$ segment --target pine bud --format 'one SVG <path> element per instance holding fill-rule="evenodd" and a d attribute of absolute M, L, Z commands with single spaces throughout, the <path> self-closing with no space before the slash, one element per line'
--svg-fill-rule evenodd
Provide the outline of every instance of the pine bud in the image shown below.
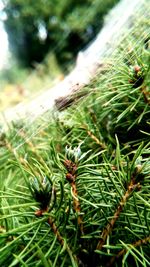
<path fill-rule="evenodd" d="M 133 88 L 137 88 L 137 87 L 141 86 L 144 80 L 144 75 L 142 69 L 139 65 L 136 65 L 130 68 L 130 72 L 129 74 L 131 78 L 129 79 L 129 83 L 131 83 Z"/>
<path fill-rule="evenodd" d="M 81 151 L 80 146 L 76 147 L 73 149 L 71 147 L 67 147 L 66 145 L 65 152 L 66 150 L 66 155 L 67 159 L 74 161 L 72 162 L 77 162 L 79 159 L 81 155 Z"/>
<path fill-rule="evenodd" d="M 34 177 L 36 178 L 31 179 L 30 182 L 30 189 L 33 197 L 39 204 L 41 210 L 46 211 L 47 211 L 49 206 L 52 194 L 52 185 L 49 179 L 45 177 L 44 177 L 42 182 L 40 182 L 38 178 Z"/>

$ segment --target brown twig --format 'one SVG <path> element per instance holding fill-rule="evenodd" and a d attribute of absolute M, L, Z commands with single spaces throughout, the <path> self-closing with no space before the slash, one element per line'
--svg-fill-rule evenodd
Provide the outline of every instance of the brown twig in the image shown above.
<path fill-rule="evenodd" d="M 106 148 L 106 145 L 101 142 L 100 141 L 89 129 L 87 132 L 90 137 L 99 145 L 100 145 L 101 148 L 104 149 Z"/>
<path fill-rule="evenodd" d="M 47 221 L 51 228 L 54 234 L 57 238 L 58 241 L 61 245 L 62 247 L 64 244 L 64 240 L 56 226 L 52 219 L 49 217 L 48 220 L 49 221 Z"/>
<path fill-rule="evenodd" d="M 49 217 L 47 221 L 48 224 L 51 228 L 59 243 L 63 248 L 64 245 L 65 243 L 63 238 L 58 229 L 55 223 L 51 217 Z M 68 244 L 65 245 L 66 247 L 66 249 L 68 253 L 74 260 L 76 264 L 77 267 L 78 265 L 78 260 L 76 256 L 74 255 L 73 254 L 69 246 L 68 245 Z M 44 210 L 40 209 L 35 212 L 35 215 L 38 217 L 40 217 L 44 215 L 44 213 L 48 212 L 48 208 L 47 208 Z"/>
<path fill-rule="evenodd" d="M 127 201 L 131 195 L 134 190 L 136 189 L 140 189 L 141 187 L 140 183 L 136 181 L 136 175 L 137 174 L 133 175 L 129 184 L 127 188 L 127 190 L 121 200 L 118 207 L 117 208 L 113 217 L 107 225 L 103 230 L 101 236 L 101 237 L 97 245 L 97 250 L 101 250 L 102 249 L 104 244 L 105 244 L 107 238 L 111 233 L 118 218 L 119 218 L 120 214 L 122 211 Z"/>
<path fill-rule="evenodd" d="M 149 96 L 150 98 L 150 93 L 146 91 L 146 87 L 142 87 L 141 89 L 142 95 L 143 93 L 144 100 L 146 104 L 150 105 L 150 100 Z"/>
<path fill-rule="evenodd" d="M 109 267 L 113 266 L 113 265 L 117 259 L 118 259 L 122 256 L 127 252 L 127 249 L 123 249 L 115 256 L 113 256 L 106 266 Z M 149 236 L 141 240 L 139 240 L 137 241 L 130 245 L 133 247 L 138 247 L 144 244 L 148 244 L 146 243 L 150 242 L 150 236 Z"/>
<path fill-rule="evenodd" d="M 47 221 L 51 228 L 54 234 L 57 238 L 58 241 L 63 248 L 64 245 L 64 240 L 59 231 L 60 230 L 58 230 L 56 225 L 52 219 L 52 218 L 49 217 L 48 220 L 49 221 Z M 69 255 L 71 255 L 72 259 L 73 257 L 77 267 L 78 265 L 78 260 L 76 256 L 74 255 L 73 254 L 69 246 L 66 244 L 66 249 Z"/>
<path fill-rule="evenodd" d="M 78 214 L 78 218 L 77 217 L 78 224 L 80 228 L 81 234 L 84 235 L 83 224 L 82 217 L 83 216 L 79 215 L 81 212 L 80 203 L 78 199 L 78 194 L 75 181 L 74 180 L 71 184 L 73 195 L 73 204 L 75 212 Z"/>
<path fill-rule="evenodd" d="M 76 181 L 77 173 L 77 165 L 70 160 L 65 160 L 64 164 L 68 172 L 66 175 L 66 178 L 69 182 L 71 186 L 73 195 L 73 207 L 75 212 L 77 213 L 78 217 L 77 219 L 80 230 L 82 235 L 84 234 L 83 225 L 82 216 L 80 214 L 81 212 L 80 203 L 78 199 L 78 194 L 75 179 Z"/>
<path fill-rule="evenodd" d="M 86 130 L 87 133 L 90 138 L 94 140 L 95 143 L 99 145 L 101 149 L 106 149 L 106 145 L 99 140 L 89 129 L 88 131 L 88 128 L 85 124 L 82 128 L 85 130 Z"/>

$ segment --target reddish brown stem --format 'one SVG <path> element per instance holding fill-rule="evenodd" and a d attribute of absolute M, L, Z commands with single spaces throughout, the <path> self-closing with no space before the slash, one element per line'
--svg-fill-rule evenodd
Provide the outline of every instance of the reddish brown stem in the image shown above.
<path fill-rule="evenodd" d="M 61 245 L 62 247 L 64 244 L 64 240 L 57 228 L 55 224 L 51 218 L 49 216 L 48 220 L 49 221 L 47 221 L 51 228 L 54 234 L 57 238 L 57 239 Z"/>
<path fill-rule="evenodd" d="M 82 217 L 83 216 L 79 215 L 81 211 L 79 199 L 78 201 L 78 194 L 75 182 L 74 180 L 71 184 L 73 195 L 73 205 L 74 209 L 78 216 L 77 220 L 78 222 L 79 227 L 82 235 L 84 234 L 83 228 L 83 224 Z"/>
<path fill-rule="evenodd" d="M 142 93 L 144 98 L 145 104 L 146 102 L 149 106 L 150 104 L 150 97 L 149 99 L 150 93 L 146 91 L 146 87 L 142 87 L 141 90 Z"/>
<path fill-rule="evenodd" d="M 90 130 L 87 130 L 87 133 L 91 138 L 92 139 L 103 149 L 107 148 L 106 147 L 106 145 L 101 142 Z"/>
<path fill-rule="evenodd" d="M 85 125 L 81 128 L 85 129 L 88 135 L 95 143 L 99 145 L 101 149 L 106 149 L 106 145 L 99 140 L 89 129 L 88 131 L 88 127 Z"/>
<path fill-rule="evenodd" d="M 125 249 L 123 249 L 120 251 L 119 252 L 115 257 L 114 255 L 106 266 L 109 267 L 113 266 L 113 265 L 117 259 L 118 259 L 126 253 L 128 251 Z M 141 240 L 139 240 L 137 241 L 132 244 L 133 247 L 138 247 L 142 245 L 147 244 L 149 241 L 150 243 L 150 236 L 149 236 Z"/>
<path fill-rule="evenodd" d="M 101 250 L 106 241 L 107 238 L 111 233 L 118 218 L 119 218 L 120 214 L 122 211 L 128 199 L 133 191 L 134 190 L 137 188 L 138 190 L 140 187 L 140 183 L 136 182 L 136 181 L 135 177 L 132 177 L 131 180 L 130 184 L 128 185 L 127 190 L 121 200 L 118 207 L 117 208 L 115 212 L 113 217 L 107 225 L 103 230 L 99 241 L 97 245 L 97 250 Z"/>
<path fill-rule="evenodd" d="M 76 181 L 77 173 L 77 164 L 76 164 L 70 160 L 65 160 L 64 164 L 66 168 L 68 171 L 67 175 L 66 173 L 66 178 L 69 182 L 71 186 L 73 195 L 73 207 L 75 212 L 77 213 L 78 219 L 77 219 L 80 230 L 82 235 L 84 234 L 83 227 L 82 216 L 80 214 L 81 210 L 80 205 L 80 203 L 78 199 L 78 194 L 75 179 Z"/>
<path fill-rule="evenodd" d="M 64 240 L 59 231 L 57 228 L 57 227 L 52 219 L 52 218 L 49 217 L 48 220 L 49 221 L 47 221 L 51 228 L 55 236 L 56 236 L 58 241 L 63 248 L 64 245 Z M 78 260 L 76 256 L 74 255 L 73 254 L 69 246 L 66 244 L 66 249 L 68 253 L 74 260 L 75 266 L 77 267 L 78 265 Z"/>

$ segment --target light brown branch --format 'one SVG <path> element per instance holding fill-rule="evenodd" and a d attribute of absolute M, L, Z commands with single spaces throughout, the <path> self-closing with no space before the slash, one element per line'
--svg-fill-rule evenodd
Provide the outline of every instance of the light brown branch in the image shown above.
<path fill-rule="evenodd" d="M 86 131 L 88 135 L 95 143 L 99 145 L 101 149 L 106 149 L 106 145 L 99 140 L 89 129 L 88 131 L 88 127 L 85 125 L 81 127 L 82 129 L 86 130 Z"/>
<path fill-rule="evenodd" d="M 113 256 L 106 266 L 109 267 L 113 266 L 113 265 L 117 259 L 118 259 L 124 255 L 127 251 L 127 249 L 123 249 L 115 256 Z M 148 243 L 149 241 L 150 243 L 150 236 L 149 236 L 145 238 L 137 241 L 130 245 L 134 247 L 138 247 L 140 246 Z"/>
<path fill-rule="evenodd" d="M 73 182 L 71 184 L 73 196 L 73 204 L 74 210 L 77 214 L 78 218 L 77 216 L 77 221 L 82 235 L 84 235 L 83 224 L 82 216 L 80 215 L 81 211 L 80 203 L 78 199 L 78 194 L 76 184 L 77 183 Z"/>
<path fill-rule="evenodd" d="M 121 200 L 118 207 L 117 208 L 115 212 L 113 217 L 107 225 L 103 230 L 99 241 L 97 245 L 97 250 L 101 250 L 106 241 L 107 237 L 111 234 L 115 224 L 121 213 L 127 201 L 131 195 L 132 192 L 136 189 L 140 189 L 141 187 L 139 182 L 136 182 L 136 181 L 135 177 L 132 177 L 130 183 L 127 188 L 127 190 Z"/>
<path fill-rule="evenodd" d="M 57 239 L 61 245 L 62 247 L 64 244 L 64 240 L 57 228 L 55 224 L 51 218 L 49 216 L 48 220 L 49 221 L 47 221 L 51 228 L 54 234 L 57 238 Z"/>
<path fill-rule="evenodd" d="M 144 100 L 146 104 L 150 105 L 150 92 L 146 91 L 146 87 L 142 87 L 141 89 L 142 95 L 143 93 Z"/>
<path fill-rule="evenodd" d="M 75 213 L 76 211 L 77 217 L 77 221 L 82 235 L 84 234 L 83 225 L 82 216 L 80 214 L 81 212 L 80 203 L 78 199 L 78 194 L 75 179 L 76 181 L 77 173 L 77 164 L 76 164 L 70 160 L 68 160 L 66 159 L 64 163 L 65 166 L 68 172 L 66 175 L 66 178 L 69 182 L 71 186 L 73 198 L 73 206 Z"/>
<path fill-rule="evenodd" d="M 59 231 L 57 228 L 57 227 L 52 219 L 52 218 L 49 217 L 47 223 L 48 221 L 48 223 L 52 230 L 54 234 L 57 238 L 58 241 L 63 248 L 64 245 L 64 240 Z M 68 245 L 67 243 L 66 245 L 66 249 L 69 255 L 71 255 L 74 259 L 76 266 L 78 266 L 78 260 L 76 256 L 74 255 L 73 254 L 69 246 Z"/>

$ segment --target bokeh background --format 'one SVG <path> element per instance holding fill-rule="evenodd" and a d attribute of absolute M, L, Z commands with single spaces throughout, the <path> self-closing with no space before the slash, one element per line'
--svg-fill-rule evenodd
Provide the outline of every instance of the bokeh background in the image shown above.
<path fill-rule="evenodd" d="M 73 68 L 77 55 L 80 50 L 85 49 L 96 36 L 102 27 L 109 9 L 113 7 L 118 1 L 118 0 L 42 0 L 0 0 L 0 111 L 4 111 L 8 107 L 13 106 L 24 100 L 28 101 L 40 92 L 49 88 L 64 78 L 65 75 Z"/>

